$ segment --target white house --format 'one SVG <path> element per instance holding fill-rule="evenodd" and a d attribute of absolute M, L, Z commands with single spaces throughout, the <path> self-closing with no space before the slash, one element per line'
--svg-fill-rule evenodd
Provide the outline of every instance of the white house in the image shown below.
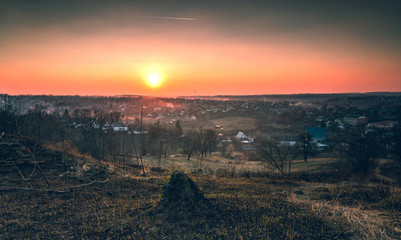
<path fill-rule="evenodd" d="M 110 124 L 109 123 L 105 123 L 103 127 L 102 126 L 102 130 L 106 132 L 110 127 Z"/>
<path fill-rule="evenodd" d="M 240 133 L 239 131 L 235 137 L 235 138 L 239 140 L 243 143 L 253 143 L 254 141 L 254 139 L 245 135 L 244 133 L 240 131 Z"/>
<path fill-rule="evenodd" d="M 112 127 L 115 132 L 122 131 L 128 131 L 128 127 L 123 124 L 119 122 L 114 122 L 116 123 L 112 123 Z"/>
<path fill-rule="evenodd" d="M 134 129 L 133 134 L 138 135 L 144 134 L 148 134 L 148 131 L 142 131 L 142 132 L 139 130 L 135 130 Z"/>

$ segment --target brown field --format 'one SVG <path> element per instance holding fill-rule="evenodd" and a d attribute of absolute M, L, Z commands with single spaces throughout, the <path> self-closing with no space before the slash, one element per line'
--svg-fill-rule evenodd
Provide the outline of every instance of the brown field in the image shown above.
<path fill-rule="evenodd" d="M 251 171 L 258 172 L 263 171 L 272 174 L 277 173 L 277 172 L 267 167 L 264 163 L 257 161 L 250 161 L 242 160 L 238 157 L 228 158 L 222 157 L 220 153 L 214 153 L 210 156 L 208 155 L 202 159 L 201 156 L 196 155 L 192 156 L 190 160 L 187 160 L 186 156 L 180 154 L 176 155 L 172 155 L 166 158 L 162 157 L 160 167 L 169 169 L 174 168 L 182 169 L 186 171 L 195 171 L 200 168 L 210 173 L 218 170 L 235 168 L 236 171 Z M 291 172 L 296 173 L 305 172 L 309 172 L 309 173 L 325 171 L 330 169 L 330 165 L 334 163 L 336 159 L 328 157 L 329 158 L 310 158 L 305 164 L 304 160 L 294 160 L 292 164 Z M 159 167 L 158 158 L 152 156 L 148 156 L 144 158 L 146 164 L 150 167 Z M 240 156 L 239 152 L 232 155 Z M 132 161 L 136 163 L 136 160 Z"/>

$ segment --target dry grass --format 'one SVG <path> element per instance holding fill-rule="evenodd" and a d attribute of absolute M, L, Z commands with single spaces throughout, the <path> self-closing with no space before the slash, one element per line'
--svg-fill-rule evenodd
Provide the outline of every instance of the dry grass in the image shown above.
<path fill-rule="evenodd" d="M 205 172 L 209 173 L 213 173 L 221 169 L 231 169 L 234 165 L 236 171 L 243 170 L 257 171 L 266 170 L 263 164 L 259 162 L 251 161 L 243 161 L 236 159 L 222 158 L 220 154 L 212 154 L 212 156 L 207 155 L 202 161 L 200 156 L 192 156 L 190 160 L 187 160 L 186 156 L 182 155 L 175 155 L 172 157 L 168 157 L 165 161 L 164 157 L 161 162 L 161 167 L 169 169 L 176 167 L 176 168 L 183 169 L 190 172 L 199 170 L 201 168 Z M 147 166 L 152 167 L 158 167 L 158 159 L 152 156 L 146 156 L 144 159 Z"/>
<path fill-rule="evenodd" d="M 29 191 L 25 188 L 4 188 L 0 193 L 0 210 L 3 217 L 0 223 L 0 238 L 37 238 L 58 239 L 62 238 L 105 239 L 127 238 L 144 239 L 267 239 L 401 239 L 399 216 L 400 195 L 375 199 L 373 204 L 363 201 L 359 204 L 347 204 L 342 197 L 354 197 L 351 193 L 359 191 L 353 184 L 345 185 L 335 184 L 330 181 L 326 183 L 307 182 L 278 177 L 272 178 L 267 177 L 233 178 L 229 175 L 216 174 L 220 168 L 230 170 L 235 163 L 237 169 L 254 167 L 256 171 L 265 169 L 257 162 L 239 161 L 223 158 L 217 154 L 203 160 L 203 173 L 210 169 L 212 175 L 196 174 L 190 175 L 204 192 L 211 204 L 209 209 L 203 213 L 186 219 L 175 219 L 171 223 L 155 218 L 152 214 L 160 199 L 162 188 L 168 180 L 169 172 L 173 169 L 184 169 L 190 174 L 200 159 L 187 160 L 182 156 L 168 158 L 165 165 L 167 169 L 157 168 L 157 159 L 147 156 L 145 160 L 147 177 L 141 176 L 139 167 L 133 163 L 123 165 L 110 163 L 99 168 L 99 162 L 73 151 L 63 154 L 54 152 L 41 166 L 49 178 L 52 187 L 64 191 Z M 333 159 L 311 159 L 306 163 L 299 161 L 294 162 L 294 172 L 307 172 L 319 175 L 318 170 L 326 167 Z M 18 187 L 21 184 L 16 173 L 3 168 L 4 176 L 1 183 Z M 321 198 L 311 199 L 314 190 L 320 189 L 331 193 L 328 201 Z M 43 186 L 43 181 L 36 172 L 28 182 L 35 186 Z M 393 188 L 392 193 L 399 193 L 400 188 Z M 29 173 L 33 170 L 27 167 L 24 171 Z M 370 194 L 375 189 L 366 187 Z M 297 195 L 293 193 L 303 191 Z M 349 195 L 342 195 L 345 191 Z"/>
<path fill-rule="evenodd" d="M 342 188 L 332 184 L 312 184 L 304 183 L 300 189 L 302 189 L 302 195 L 298 195 L 293 192 L 288 195 L 288 200 L 295 203 L 304 204 L 305 206 L 309 206 L 310 210 L 328 221 L 335 222 L 341 221 L 344 222 L 354 230 L 354 234 L 353 239 L 368 239 L 375 240 L 384 239 L 388 240 L 393 239 L 399 239 L 401 236 L 400 225 L 396 220 L 397 213 L 390 211 L 383 211 L 367 209 L 370 203 L 361 201 L 358 205 L 345 205 L 340 203 L 341 200 Z M 326 200 L 320 199 L 316 200 L 310 199 L 312 193 L 316 188 L 323 192 L 327 192 L 335 190 L 339 191 L 331 200 Z"/>
<path fill-rule="evenodd" d="M 394 233 L 390 233 L 388 228 L 390 225 L 390 220 L 386 219 L 381 216 L 380 212 L 376 211 L 371 211 L 363 210 L 359 207 L 353 207 L 343 206 L 338 203 L 333 201 L 313 200 L 302 200 L 294 198 L 292 200 L 295 202 L 309 205 L 312 211 L 316 213 L 320 216 L 330 221 L 338 221 L 338 219 L 342 219 L 354 229 L 355 229 L 357 234 L 353 237 L 356 239 L 370 239 L 374 240 L 379 239 L 394 239 Z M 394 231 L 397 229 L 395 227 Z"/>
<path fill-rule="evenodd" d="M 212 156 L 207 155 L 202 161 L 201 157 L 196 155 L 192 156 L 190 160 L 187 160 L 186 156 L 182 155 L 174 155 L 161 160 L 161 166 L 163 168 L 170 169 L 175 167 L 179 169 L 183 169 L 187 171 L 192 172 L 199 170 L 201 168 L 203 172 L 208 174 L 213 175 L 218 171 L 227 170 L 232 171 L 234 167 L 235 175 L 245 171 L 252 172 L 263 172 L 271 175 L 274 174 L 278 174 L 278 172 L 267 167 L 265 163 L 257 161 L 251 161 L 243 160 L 240 156 L 232 158 L 227 158 L 223 157 L 218 153 L 213 153 Z M 305 162 L 302 160 L 295 160 L 292 164 L 291 173 L 307 173 L 311 174 L 329 170 L 331 165 L 336 160 L 333 158 L 312 158 Z M 158 167 L 158 159 L 152 155 L 144 157 L 145 164 L 149 167 Z M 136 162 L 136 160 L 132 160 L 132 162 Z"/>

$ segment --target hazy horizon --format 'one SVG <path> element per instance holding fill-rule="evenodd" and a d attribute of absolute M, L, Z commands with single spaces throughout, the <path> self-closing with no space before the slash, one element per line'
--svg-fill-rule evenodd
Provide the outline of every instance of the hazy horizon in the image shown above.
<path fill-rule="evenodd" d="M 236 95 L 230 94 L 224 95 L 220 94 L 212 95 L 181 95 L 177 96 L 173 95 L 152 95 L 130 94 L 103 95 L 96 95 L 74 94 L 18 94 L 0 93 L 0 95 L 19 96 L 51 96 L 60 97 L 64 96 L 93 97 L 139 97 L 162 98 L 184 98 L 189 97 L 187 98 L 203 97 L 207 98 L 214 97 L 256 97 L 261 96 L 259 97 L 270 96 L 292 96 L 315 95 L 363 95 L 401 95 L 401 92 L 393 91 L 384 91 L 382 92 L 350 92 L 328 93 L 291 93 L 287 94 L 283 93 L 265 94 L 234 94 Z"/>
<path fill-rule="evenodd" d="M 167 5 L 162 1 L 72 1 L 57 3 L 50 1 L 16 1 L 4 0 L 0 12 L 0 77 L 1 91 L 11 94 L 94 95 L 108 96 L 121 95 L 188 96 L 245 95 L 320 93 L 379 92 L 401 92 L 401 29 L 398 24 L 401 20 L 401 2 L 369 0 L 362 3 L 345 1 L 327 2 L 309 0 L 300 2 L 280 1 L 248 1 L 236 0 L 229 3 L 211 1 L 193 2 L 174 0 Z"/>

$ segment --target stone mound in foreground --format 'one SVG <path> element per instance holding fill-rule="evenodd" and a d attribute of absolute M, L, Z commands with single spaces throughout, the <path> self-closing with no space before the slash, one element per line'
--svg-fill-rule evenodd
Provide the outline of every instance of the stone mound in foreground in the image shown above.
<path fill-rule="evenodd" d="M 183 217 L 195 214 L 200 213 L 207 209 L 209 205 L 209 201 L 205 198 L 203 193 L 195 183 L 186 174 L 181 171 L 175 171 L 171 174 L 170 181 L 163 187 L 163 191 L 161 199 L 157 208 L 158 213 L 167 218 L 172 218 Z"/>

